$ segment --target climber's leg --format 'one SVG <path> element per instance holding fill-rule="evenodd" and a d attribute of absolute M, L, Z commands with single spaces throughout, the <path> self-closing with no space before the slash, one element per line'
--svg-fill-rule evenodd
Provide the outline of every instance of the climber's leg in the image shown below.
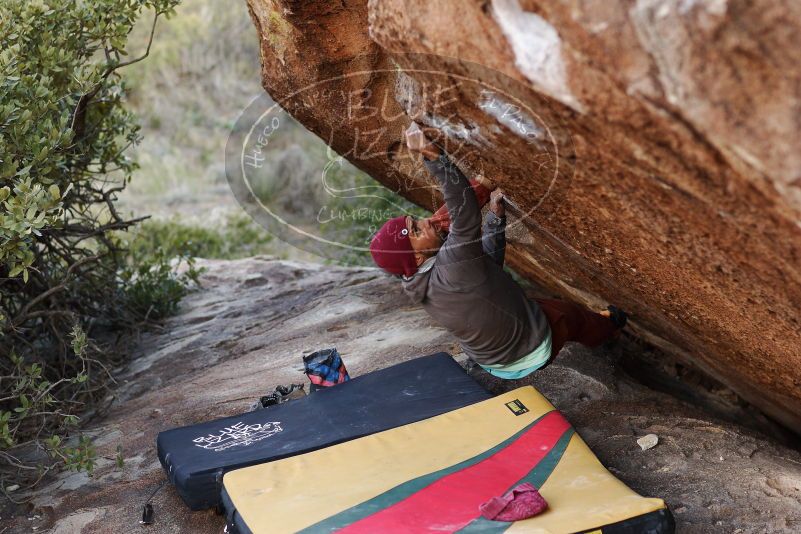
<path fill-rule="evenodd" d="M 566 301 L 551 299 L 536 299 L 547 319 L 551 328 L 552 338 L 552 358 L 556 356 L 566 342 L 570 341 L 577 342 L 590 347 L 595 347 L 612 338 L 618 334 L 620 330 L 609 316 L 588 310 L 581 306 Z"/>

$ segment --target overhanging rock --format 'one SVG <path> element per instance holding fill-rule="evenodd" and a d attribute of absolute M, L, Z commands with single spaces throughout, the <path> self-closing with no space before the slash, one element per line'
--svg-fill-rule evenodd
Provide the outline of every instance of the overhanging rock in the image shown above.
<path fill-rule="evenodd" d="M 578 4 L 552 0 L 437 1 L 347 0 L 340 2 L 247 0 L 261 39 L 263 87 L 291 114 L 364 171 L 423 206 L 433 208 L 438 199 L 427 190 L 421 167 L 397 148 L 410 114 L 441 132 L 439 140 L 458 151 L 465 170 L 495 177 L 518 207 L 508 260 L 518 272 L 569 298 L 597 307 L 609 301 L 632 311 L 636 333 L 694 363 L 791 428 L 801 428 L 801 140 L 801 51 L 796 41 L 801 31 L 801 3 L 770 1 L 757 4 L 736 0 L 611 2 L 598 0 Z M 324 79 L 328 90 L 314 92 L 311 101 L 298 95 Z M 436 92 L 445 72 L 450 83 L 448 97 Z"/>

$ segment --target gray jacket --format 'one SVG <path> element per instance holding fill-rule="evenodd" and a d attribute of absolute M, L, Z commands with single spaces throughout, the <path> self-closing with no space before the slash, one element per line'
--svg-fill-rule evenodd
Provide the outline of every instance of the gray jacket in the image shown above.
<path fill-rule="evenodd" d="M 443 154 L 438 160 L 424 162 L 426 166 L 439 182 L 451 218 L 450 233 L 437 254 L 432 268 L 403 281 L 403 289 L 415 303 L 421 304 L 431 317 L 457 337 L 467 354 L 477 362 L 484 364 L 504 364 L 514 362 L 534 350 L 546 338 L 549 328 L 546 318 L 536 303 L 527 299 L 522 289 L 503 268 L 505 245 L 505 219 L 496 217 L 490 210 L 487 215 L 482 238 L 481 214 L 476 198 L 464 174 Z"/>

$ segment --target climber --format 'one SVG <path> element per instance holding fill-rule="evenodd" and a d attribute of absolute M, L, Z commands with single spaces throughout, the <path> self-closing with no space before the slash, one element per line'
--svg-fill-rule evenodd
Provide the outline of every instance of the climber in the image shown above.
<path fill-rule="evenodd" d="M 503 268 L 505 248 L 505 204 L 503 192 L 487 180 L 482 185 L 492 191 L 482 235 L 480 207 L 467 179 L 442 150 L 428 139 L 415 123 L 405 133 L 408 150 L 423 155 L 424 164 L 440 184 L 450 216 L 449 232 L 445 235 L 441 216 L 421 220 L 410 216 L 401 216 L 388 220 L 371 240 L 370 250 L 375 263 L 387 272 L 401 277 L 403 290 L 460 341 L 467 355 L 492 375 L 506 379 L 522 378 L 547 365 L 568 340 L 594 347 L 616 336 L 626 324 L 627 314 L 613 306 L 597 314 L 572 303 L 551 299 L 527 299 L 523 290 Z"/>

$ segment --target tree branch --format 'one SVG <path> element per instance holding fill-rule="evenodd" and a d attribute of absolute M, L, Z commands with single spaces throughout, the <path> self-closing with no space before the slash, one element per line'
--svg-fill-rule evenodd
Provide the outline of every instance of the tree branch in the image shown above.
<path fill-rule="evenodd" d="M 65 289 L 68 280 L 72 274 L 73 271 L 82 265 L 92 261 L 96 261 L 102 256 L 98 255 L 85 257 L 69 266 L 61 283 L 49 289 L 36 297 L 26 304 L 18 315 L 9 323 L 12 325 L 17 326 L 23 322 L 26 318 L 25 316 L 31 308 L 40 302 L 54 294 Z"/>
<path fill-rule="evenodd" d="M 155 32 L 157 21 L 159 17 L 163 12 L 157 11 L 154 15 L 153 21 L 147 46 L 145 53 L 139 57 L 126 62 L 116 63 L 108 67 L 99 80 L 91 90 L 80 97 L 72 116 L 71 127 L 73 134 L 73 145 L 76 139 L 82 139 L 85 129 L 86 110 L 90 101 L 93 99 L 102 88 L 103 84 L 116 69 L 137 63 L 148 57 L 150 52 Z"/>

